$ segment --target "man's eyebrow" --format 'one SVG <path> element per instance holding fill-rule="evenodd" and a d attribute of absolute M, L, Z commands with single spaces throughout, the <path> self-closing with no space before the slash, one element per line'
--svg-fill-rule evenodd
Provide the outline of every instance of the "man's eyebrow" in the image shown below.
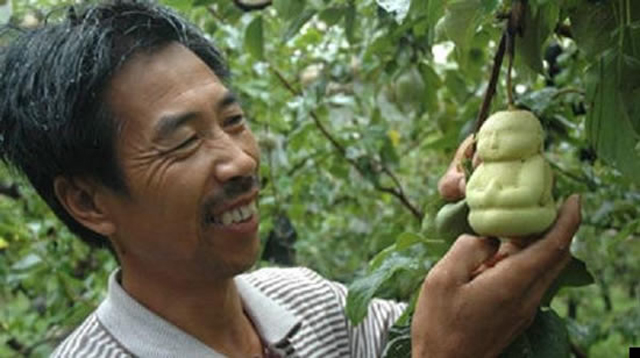
<path fill-rule="evenodd" d="M 155 131 L 154 140 L 159 140 L 163 139 L 167 137 L 173 132 L 180 127 L 197 117 L 197 112 L 187 112 L 183 113 L 162 116 L 158 123 L 155 127 Z"/>
<path fill-rule="evenodd" d="M 231 92 L 232 91 L 227 91 L 219 101 L 216 105 L 218 111 L 225 109 L 227 107 L 234 105 L 239 104 L 239 102 L 238 98 L 235 93 Z"/>
<path fill-rule="evenodd" d="M 160 140 L 169 136 L 173 132 L 180 127 L 194 119 L 199 115 L 195 112 L 187 112 L 185 113 L 173 114 L 162 116 L 155 128 L 155 134 L 153 138 L 156 140 Z M 226 108 L 239 103 L 237 96 L 232 91 L 227 91 L 219 101 L 214 105 L 217 111 L 221 111 Z"/>

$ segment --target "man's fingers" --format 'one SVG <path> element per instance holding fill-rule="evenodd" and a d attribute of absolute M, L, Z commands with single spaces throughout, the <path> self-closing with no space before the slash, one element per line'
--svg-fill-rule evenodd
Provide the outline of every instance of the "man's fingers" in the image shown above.
<path fill-rule="evenodd" d="M 499 247 L 499 241 L 492 238 L 477 237 L 469 235 L 461 235 L 455 242 L 447 253 L 436 267 L 439 274 L 445 275 L 447 280 L 457 284 L 465 283 L 472 279 L 474 273 L 482 264 L 496 253 Z"/>
<path fill-rule="evenodd" d="M 520 283 L 529 286 L 533 285 L 539 278 L 544 276 L 551 270 L 558 265 L 562 266 L 563 262 L 569 254 L 569 249 L 571 241 L 579 226 L 581 220 L 580 213 L 580 209 L 579 196 L 573 194 L 564 204 L 554 225 L 548 233 L 541 239 L 533 243 L 516 254 L 512 256 L 511 269 L 515 280 L 521 280 Z"/>
<path fill-rule="evenodd" d="M 440 180 L 438 184 L 438 190 L 441 197 L 447 201 L 456 201 L 464 197 L 464 189 L 463 191 L 465 177 L 464 173 L 460 172 L 454 166 L 449 168 L 447 172 Z"/>
<path fill-rule="evenodd" d="M 534 301 L 531 303 L 537 307 L 547 291 L 550 287 L 554 281 L 562 272 L 567 265 L 571 258 L 570 252 L 566 252 L 568 253 L 558 261 L 554 266 L 549 268 L 549 270 L 538 278 L 533 284 L 529 291 L 529 298 Z"/>
<path fill-rule="evenodd" d="M 440 194 L 446 201 L 455 201 L 464 197 L 465 191 L 465 176 L 464 171 L 460 170 L 460 165 L 465 158 L 471 158 L 473 154 L 473 134 L 464 140 L 458 148 L 454 157 L 449 167 L 446 172 L 439 181 L 438 188 Z"/>

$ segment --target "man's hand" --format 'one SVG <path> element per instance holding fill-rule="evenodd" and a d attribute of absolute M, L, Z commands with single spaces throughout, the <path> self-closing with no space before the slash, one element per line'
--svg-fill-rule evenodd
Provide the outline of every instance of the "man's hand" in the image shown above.
<path fill-rule="evenodd" d="M 532 322 L 543 295 L 570 259 L 569 245 L 580 223 L 580 205 L 578 196 L 572 196 L 565 203 L 554 226 L 543 238 L 512 254 L 476 275 L 477 269 L 498 251 L 498 242 L 493 239 L 481 238 L 468 235 L 461 236 L 443 258 L 429 273 L 423 284 L 414 315 L 412 326 L 413 357 L 495 357 Z"/>
<path fill-rule="evenodd" d="M 475 166 L 477 159 L 472 157 L 474 156 L 473 148 L 474 140 L 473 135 L 469 135 L 458 148 L 455 154 L 454 158 L 449 167 L 438 183 L 438 189 L 441 196 L 448 201 L 455 201 L 461 199 L 465 196 L 465 191 L 466 183 L 465 174 L 462 166 L 465 159 L 473 159 Z"/>
<path fill-rule="evenodd" d="M 570 258 L 570 243 L 581 222 L 579 196 L 572 196 L 564 204 L 553 227 L 541 238 L 504 242 L 501 246 L 499 240 L 465 235 L 458 238 L 449 251 L 429 273 L 423 284 L 417 303 L 412 323 L 412 357 L 495 357 L 530 325 L 546 291 L 568 262 Z M 453 162 L 439 183 L 440 194 L 447 200 L 457 200 L 465 196 L 465 177 L 460 165 L 463 158 L 473 158 L 472 141 L 470 136 L 462 144 L 457 152 Z"/>

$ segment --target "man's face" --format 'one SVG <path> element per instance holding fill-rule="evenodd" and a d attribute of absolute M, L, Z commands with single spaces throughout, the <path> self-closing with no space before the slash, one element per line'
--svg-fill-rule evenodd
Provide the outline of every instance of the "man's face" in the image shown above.
<path fill-rule="evenodd" d="M 130 196 L 108 195 L 107 200 L 115 221 L 116 231 L 113 236 L 124 264 L 129 263 L 144 270 L 158 270 L 226 276 L 234 275 L 249 268 L 255 261 L 259 248 L 256 202 L 258 193 L 257 172 L 259 165 L 259 149 L 244 117 L 242 109 L 232 94 L 204 62 L 184 46 L 174 43 L 155 51 L 137 53 L 115 74 L 106 95 L 115 118 L 123 127 L 116 137 L 116 149 L 129 189 Z"/>

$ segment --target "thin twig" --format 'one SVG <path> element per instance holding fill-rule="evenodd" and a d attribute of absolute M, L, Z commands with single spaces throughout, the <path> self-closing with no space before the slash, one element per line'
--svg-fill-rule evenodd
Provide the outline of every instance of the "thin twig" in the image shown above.
<path fill-rule="evenodd" d="M 566 87 L 559 90 L 554 94 L 552 98 L 555 100 L 556 99 L 563 95 L 568 94 L 578 94 L 582 96 L 586 96 L 585 91 L 577 88 L 571 87 Z"/>
<path fill-rule="evenodd" d="M 496 86 L 498 81 L 506 47 L 506 29 L 503 33 L 494 57 L 491 75 L 487 88 L 484 95 L 482 104 L 475 124 L 474 133 L 477 133 L 483 123 L 487 118 L 490 110 L 491 102 L 496 91 Z"/>
<path fill-rule="evenodd" d="M 512 75 L 513 65 L 515 53 L 515 36 L 507 31 L 507 53 L 508 57 L 507 78 L 507 92 L 508 104 L 509 108 L 514 107 L 513 88 L 512 81 Z"/>
<path fill-rule="evenodd" d="M 207 6 L 207 11 L 220 22 L 224 23 L 225 22 L 223 18 L 218 14 L 213 4 L 209 6 Z"/>
<path fill-rule="evenodd" d="M 425 214 L 415 206 L 411 202 L 405 194 L 403 189 L 399 181 L 388 168 L 381 163 L 372 160 L 371 164 L 376 164 L 380 171 L 389 176 L 396 186 L 393 188 L 381 186 L 379 183 L 371 182 L 374 188 L 378 191 L 390 194 L 398 199 L 413 215 L 420 222 Z M 315 111 L 310 110 L 309 114 L 312 119 L 314 124 L 322 134 L 332 145 L 338 152 L 344 160 L 345 160 L 359 172 L 361 176 L 366 176 L 366 171 L 356 160 L 348 157 L 344 146 L 332 135 L 319 118 Z M 274 67 L 270 66 L 271 70 L 285 88 L 292 94 L 296 96 L 302 95 L 301 91 L 297 89 Z"/>
<path fill-rule="evenodd" d="M 547 160 L 554 171 L 559 173 L 573 180 L 586 186 L 591 190 L 596 190 L 599 186 L 594 182 L 585 177 L 581 177 L 567 171 L 551 160 Z"/>

